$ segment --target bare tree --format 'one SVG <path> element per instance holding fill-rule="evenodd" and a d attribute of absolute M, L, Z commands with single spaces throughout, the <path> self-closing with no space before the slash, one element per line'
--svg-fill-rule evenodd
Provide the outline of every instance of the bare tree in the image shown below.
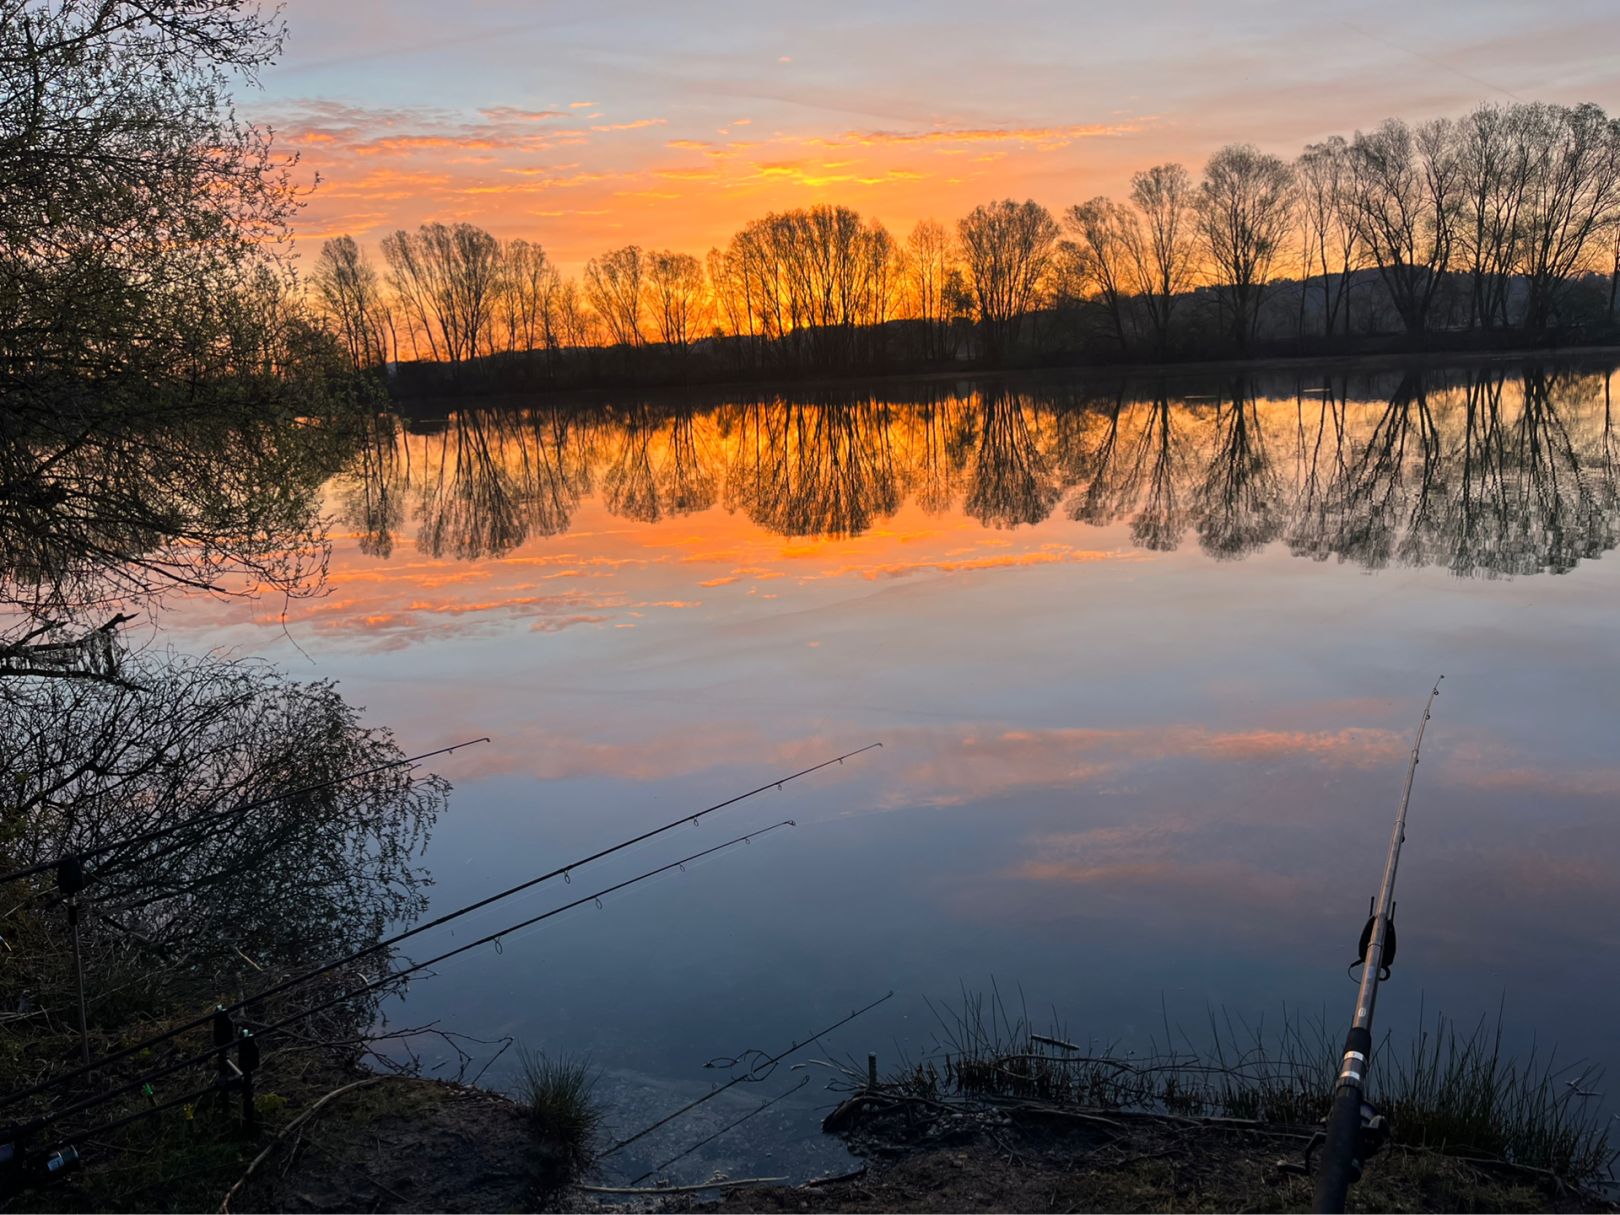
<path fill-rule="evenodd" d="M 1456 234 L 1460 178 L 1453 124 L 1439 119 L 1414 129 L 1393 118 L 1368 135 L 1358 131 L 1350 145 L 1352 184 L 1347 197 L 1359 239 L 1372 259 L 1408 334 L 1424 333 L 1451 257 Z"/>
<path fill-rule="evenodd" d="M 641 314 L 648 259 L 639 246 L 630 245 L 589 260 L 586 268 L 585 293 L 592 307 L 605 325 L 614 345 L 639 346 L 644 342 Z"/>
<path fill-rule="evenodd" d="M 686 351 L 694 337 L 701 333 L 707 307 L 703 266 L 695 256 L 666 250 L 649 254 L 646 259 L 647 288 L 661 341 L 681 351 Z"/>
<path fill-rule="evenodd" d="M 904 270 L 904 253 L 887 229 L 878 220 L 867 221 L 860 242 L 861 302 L 858 308 L 859 322 L 875 332 L 880 330 L 890 318 L 895 307 L 899 280 Z"/>
<path fill-rule="evenodd" d="M 386 364 L 388 351 L 387 312 L 376 271 L 352 237 L 345 235 L 324 242 L 311 279 L 326 318 L 343 342 L 352 363 L 359 370 L 375 368 Z"/>
<path fill-rule="evenodd" d="M 437 362 L 440 356 L 437 289 L 432 279 L 430 268 L 410 233 L 398 230 L 382 239 L 381 247 L 388 269 L 387 280 L 411 341 L 413 357 L 419 360 L 422 356 L 419 337 L 427 342 L 429 356 Z"/>
<path fill-rule="evenodd" d="M 1084 289 L 1094 293 L 1107 307 L 1121 350 L 1129 350 L 1131 343 L 1127 328 L 1126 313 L 1128 298 L 1138 290 L 1137 272 L 1144 262 L 1143 237 L 1136 214 L 1129 209 L 1105 197 L 1099 197 L 1069 208 L 1064 217 L 1064 225 L 1075 237 L 1073 248 L 1074 269 Z"/>
<path fill-rule="evenodd" d="M 1346 197 L 1350 182 L 1349 145 L 1342 137 L 1334 136 L 1322 143 L 1308 145 L 1296 163 L 1300 220 L 1305 235 L 1304 277 L 1320 275 L 1322 298 L 1322 333 L 1332 335 L 1342 316 L 1346 334 L 1349 330 L 1350 296 L 1354 272 L 1361 266 L 1361 249 Z"/>
<path fill-rule="evenodd" d="M 1024 316 L 1038 304 L 1060 235 L 1058 225 L 1047 210 L 1032 200 L 1020 203 L 1009 199 L 978 206 L 959 222 L 959 232 L 980 321 L 991 358 L 1000 360 L 1014 348 Z"/>
<path fill-rule="evenodd" d="M 1585 258 L 1599 233 L 1620 218 L 1620 122 L 1608 119 L 1599 106 L 1588 104 L 1575 107 L 1535 106 L 1529 119 L 1534 135 L 1535 160 L 1522 213 L 1523 230 L 1521 264 L 1528 291 L 1525 325 L 1530 329 L 1545 329 L 1561 290 L 1580 270 L 1589 268 Z"/>
<path fill-rule="evenodd" d="M 552 349 L 556 344 L 553 328 L 554 299 L 558 283 L 558 276 L 541 245 L 521 239 L 514 239 L 504 244 L 500 251 L 500 267 L 496 283 L 495 315 L 498 329 L 502 331 L 505 349 L 514 352 L 531 352 L 541 349 Z"/>
<path fill-rule="evenodd" d="M 771 214 L 736 233 L 724 251 L 712 251 L 708 267 L 719 314 L 760 366 L 771 352 L 784 363 L 801 366 L 844 367 L 875 351 L 875 340 L 863 340 L 863 331 L 881 326 L 891 314 L 900 258 L 894 240 L 882 226 L 845 207 L 821 206 Z"/>
<path fill-rule="evenodd" d="M 442 267 L 440 273 L 448 291 L 448 312 L 452 323 L 445 333 L 447 349 L 460 352 L 460 359 L 470 359 L 489 352 L 493 331 L 492 318 L 500 269 L 500 247 L 495 238 L 485 230 L 470 223 L 459 223 L 451 227 L 428 225 L 430 248 Z M 453 353 L 452 362 L 460 361 Z"/>
<path fill-rule="evenodd" d="M 1197 193 L 1190 176 L 1182 165 L 1168 162 L 1136 173 L 1132 179 L 1131 200 L 1142 217 L 1142 237 L 1134 245 L 1135 284 L 1152 329 L 1157 350 L 1162 354 L 1170 342 L 1175 311 L 1180 297 L 1192 284 L 1196 252 L 1195 230 Z"/>
<path fill-rule="evenodd" d="M 1470 279 L 1470 327 L 1506 325 L 1509 287 L 1519 261 L 1524 229 L 1521 215 L 1536 156 L 1526 107 L 1480 106 L 1458 124 L 1459 206 L 1456 241 L 1460 264 Z"/>
<path fill-rule="evenodd" d="M 950 234 L 942 224 L 930 219 L 918 222 L 907 239 L 904 277 L 906 306 L 911 315 L 923 325 L 925 357 L 934 359 L 947 357 L 950 317 L 947 295 L 947 281 L 955 265 L 955 250 Z"/>
<path fill-rule="evenodd" d="M 602 335 L 598 317 L 592 313 L 576 280 L 569 278 L 561 282 L 556 295 L 556 326 L 561 346 L 578 349 L 597 345 Z"/>
<path fill-rule="evenodd" d="M 382 241 L 383 252 L 390 268 L 390 283 L 411 321 L 425 333 L 435 358 L 441 353 L 452 366 L 489 352 L 501 269 L 499 243 L 485 230 L 467 222 L 451 225 L 436 222 L 422 225 L 415 234 L 398 231 Z"/>
<path fill-rule="evenodd" d="M 1229 313 L 1232 337 L 1240 349 L 1246 347 L 1257 328 L 1262 298 L 1273 264 L 1292 223 L 1294 184 L 1291 168 L 1278 157 L 1264 154 L 1252 145 L 1244 144 L 1226 146 L 1209 159 L 1199 193 L 1198 227 L 1217 293 Z"/>

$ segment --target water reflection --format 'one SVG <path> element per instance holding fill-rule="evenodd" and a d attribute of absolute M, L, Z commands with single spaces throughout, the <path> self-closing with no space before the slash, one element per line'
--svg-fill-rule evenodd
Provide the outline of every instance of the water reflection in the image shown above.
<path fill-rule="evenodd" d="M 1603 377 L 1563 368 L 1209 380 L 1102 392 L 1040 378 L 700 403 L 464 410 L 446 421 L 381 428 L 331 505 L 350 514 L 360 544 L 338 544 L 328 598 L 299 607 L 291 636 L 359 701 L 386 704 L 413 740 L 496 733 L 498 744 L 458 760 L 457 812 L 441 822 L 430 858 L 441 908 L 524 878 L 538 856 L 569 855 L 863 741 L 884 740 L 883 760 L 786 793 L 800 832 L 746 858 L 562 926 L 413 991 L 411 1016 L 485 1036 L 515 1033 L 707 1088 L 700 1062 L 741 1042 L 800 1034 L 825 1002 L 850 1008 L 893 986 L 914 1000 L 905 1019 L 862 1026 L 849 1050 L 926 1047 L 921 998 L 995 975 L 1021 981 L 1108 1041 L 1156 1029 L 1162 1006 L 1196 1024 L 1206 1003 L 1247 1015 L 1346 999 L 1336 941 L 1366 906 L 1410 737 L 1414 703 L 1440 669 L 1459 693 L 1443 702 L 1420 779 L 1422 843 L 1411 854 L 1407 977 L 1387 994 L 1391 1026 L 1409 1025 L 1421 1000 L 1467 1016 L 1508 994 L 1510 1024 L 1609 1063 L 1620 1057 L 1611 984 L 1594 978 L 1589 961 L 1617 950 L 1613 610 L 1620 564 L 1610 558 L 1561 579 L 1486 577 L 1565 570 L 1614 546 L 1616 444 Z M 206 644 L 279 644 L 262 625 L 209 618 Z M 1405 566 L 1426 574 L 1368 579 L 1362 570 Z M 1211 920 L 1230 930 L 1212 953 Z"/>
<path fill-rule="evenodd" d="M 880 398 L 771 399 L 688 407 L 642 404 L 626 408 L 554 406 L 459 410 L 434 429 L 394 433 L 384 421 L 341 487 L 340 506 L 370 554 L 387 556 L 409 512 L 419 550 L 433 557 L 478 558 L 506 554 L 531 537 L 563 534 L 594 485 L 608 513 L 641 524 L 723 507 L 773 534 L 789 538 L 859 536 L 893 515 L 909 500 L 930 515 L 958 511 L 991 529 L 1039 524 L 1060 508 L 1073 520 L 1097 526 L 1126 522 L 1134 545 L 1155 552 L 1175 550 L 1191 535 L 1211 559 L 1238 559 L 1280 541 L 1296 556 L 1347 561 L 1368 568 L 1441 565 L 1461 576 L 1565 572 L 1615 546 L 1616 444 L 1606 375 L 1493 368 L 1462 373 L 1406 372 L 1373 397 L 1376 380 L 1296 384 L 1287 396 L 1261 382 L 1235 377 L 1210 395 L 1126 394 L 1098 402 L 1043 388 L 998 386 Z"/>

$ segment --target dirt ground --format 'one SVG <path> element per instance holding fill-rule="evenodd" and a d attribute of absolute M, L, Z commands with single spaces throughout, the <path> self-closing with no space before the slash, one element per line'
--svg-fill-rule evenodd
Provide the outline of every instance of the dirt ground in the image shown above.
<path fill-rule="evenodd" d="M 1081 1212 L 1108 1211 L 1299 1211 L 1311 1207 L 1311 1182 L 1304 1174 L 1279 1167 L 1279 1162 L 1299 1163 L 1308 1132 L 1301 1129 L 1140 1120 L 1108 1125 L 1076 1119 L 1019 1117 L 938 1119 L 925 1126 L 867 1125 L 851 1134 L 852 1145 L 868 1162 L 859 1175 L 801 1186 L 747 1187 L 710 1195 L 666 1199 L 664 1209 L 692 1212 L 925 1211 Z M 1616 1210 L 1597 1196 L 1565 1190 L 1549 1179 L 1424 1152 L 1391 1150 L 1374 1158 L 1349 1198 L 1351 1211 L 1432 1212 L 1515 1212 Z"/>
<path fill-rule="evenodd" d="M 902 1101 L 835 1120 L 839 1132 L 866 1167 L 853 1174 L 798 1186 L 768 1185 L 680 1194 L 604 1194 L 563 1187 L 564 1157 L 541 1137 L 523 1110 L 504 1097 L 459 1084 L 318 1069 L 268 1095 L 262 1131 L 245 1139 L 226 1113 L 207 1110 L 140 1122 L 141 1136 L 116 1143 L 86 1143 L 95 1165 L 12 1205 L 18 1210 L 448 1212 L 558 1210 L 669 1212 L 950 1211 L 1055 1212 L 1104 1211 L 1294 1211 L 1310 1207 L 1310 1182 L 1298 1168 L 1309 1129 L 1227 1121 L 1086 1115 L 1031 1107 L 966 1109 L 928 1101 Z M 1616 1211 L 1600 1197 L 1567 1190 L 1543 1175 L 1423 1152 L 1392 1149 L 1374 1158 L 1350 1198 L 1351 1211 L 1456 1212 Z"/>
<path fill-rule="evenodd" d="M 139 1135 L 82 1144 L 88 1167 L 44 1189 L 30 1191 L 11 1205 L 14 1210 L 218 1211 L 251 1212 L 452 1212 L 540 1210 L 554 1203 L 562 1172 L 562 1157 L 539 1136 L 525 1113 L 508 1098 L 463 1085 L 403 1077 L 322 1071 L 302 1085 L 284 1084 L 266 1100 L 262 1133 L 245 1139 L 227 1116 L 199 1108 L 194 1115 L 142 1121 Z M 311 1113 L 322 1096 L 338 1093 Z"/>
<path fill-rule="evenodd" d="M 525 1114 L 507 1098 L 466 1086 L 392 1077 L 339 1096 L 279 1146 L 231 1201 L 233 1211 L 315 1212 L 320 1211 L 459 1212 L 535 1210 L 546 1204 L 554 1168 Z"/>

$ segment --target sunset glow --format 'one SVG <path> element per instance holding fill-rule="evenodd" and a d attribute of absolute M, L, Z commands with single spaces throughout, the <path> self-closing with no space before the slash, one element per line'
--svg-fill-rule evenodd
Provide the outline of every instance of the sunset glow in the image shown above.
<path fill-rule="evenodd" d="M 282 64 L 268 71 L 248 106 L 321 181 L 299 224 L 303 244 L 347 231 L 372 246 L 385 232 L 431 220 L 470 220 L 503 237 L 538 239 L 567 272 L 603 250 L 630 242 L 703 254 L 748 220 L 774 209 L 839 201 L 903 233 L 920 218 L 951 220 L 990 197 L 1033 197 L 1055 210 L 1100 193 L 1119 193 L 1132 170 L 1171 159 L 1196 167 L 1222 143 L 1247 140 L 1290 157 L 1306 142 L 1371 126 L 1393 114 L 1418 119 L 1518 97 L 1620 105 L 1620 67 L 1606 49 L 1620 36 L 1620 21 L 1606 5 L 1576 2 L 1538 11 L 1499 2 L 1471 6 L 1466 30 L 1448 6 L 1378 3 L 1346 19 L 1335 6 L 1253 3 L 1218 16 L 1201 5 L 1161 2 L 1133 7 L 1131 18 L 1089 6 L 1019 5 L 1017 21 L 964 5 L 900 5 L 803 13 L 723 6 L 699 14 L 641 5 L 600 6 L 541 17 L 511 0 L 460 8 L 452 30 L 438 5 L 288 3 L 290 39 Z"/>

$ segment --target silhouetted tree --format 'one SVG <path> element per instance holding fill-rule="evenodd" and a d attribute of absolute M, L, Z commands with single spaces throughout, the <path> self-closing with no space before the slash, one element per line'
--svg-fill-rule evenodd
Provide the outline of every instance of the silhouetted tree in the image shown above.
<path fill-rule="evenodd" d="M 1600 108 L 1591 104 L 1574 107 L 1534 106 L 1527 117 L 1535 159 L 1521 214 L 1523 224 L 1522 267 L 1528 294 L 1525 323 L 1531 329 L 1545 329 L 1555 307 L 1559 292 L 1586 263 L 1586 256 L 1604 229 L 1620 221 L 1620 122 L 1608 119 Z"/>
<path fill-rule="evenodd" d="M 1142 238 L 1132 250 L 1136 270 L 1135 281 L 1154 336 L 1155 349 L 1162 355 L 1170 343 L 1175 312 L 1182 294 L 1191 286 L 1195 262 L 1196 190 L 1184 166 L 1169 162 L 1135 173 L 1132 178 L 1131 200 L 1142 217 Z"/>
<path fill-rule="evenodd" d="M 451 225 L 435 222 L 422 225 L 415 234 L 400 230 L 383 239 L 382 249 L 389 268 L 389 281 L 409 318 L 410 333 L 423 332 L 435 359 L 441 356 L 453 366 L 489 352 L 493 316 L 500 285 L 500 246 L 493 236 L 470 222 Z"/>
<path fill-rule="evenodd" d="M 1206 166 L 1198 201 L 1199 230 L 1217 294 L 1226 308 L 1232 337 L 1238 348 L 1246 348 L 1257 327 L 1263 295 L 1274 262 L 1292 222 L 1293 175 L 1288 165 L 1277 157 L 1264 154 L 1251 145 L 1230 145 L 1212 156 Z"/>
<path fill-rule="evenodd" d="M 1121 349 L 1128 350 L 1131 345 L 1126 316 L 1127 299 L 1139 289 L 1138 271 L 1144 261 L 1142 234 L 1135 213 L 1105 197 L 1098 197 L 1068 209 L 1064 216 L 1064 225 L 1076 237 L 1072 247 L 1073 269 L 1084 289 L 1094 293 L 1106 307 Z"/>
<path fill-rule="evenodd" d="M 1296 163 L 1296 177 L 1299 187 L 1299 213 L 1305 239 L 1304 276 L 1320 275 L 1322 300 L 1322 334 L 1331 336 L 1342 317 L 1344 330 L 1348 335 L 1350 322 L 1350 296 L 1354 275 L 1362 264 L 1362 250 L 1347 195 L 1352 182 L 1348 142 L 1335 135 L 1322 143 L 1308 145 Z"/>
<path fill-rule="evenodd" d="M 683 352 L 701 331 L 706 313 L 705 283 L 703 265 L 692 255 L 663 251 L 650 254 L 646 260 L 646 277 L 652 312 L 657 322 L 660 340 Z"/>
<path fill-rule="evenodd" d="M 648 259 L 639 246 L 630 245 L 589 260 L 585 274 L 585 294 L 591 306 L 606 328 L 612 344 L 633 347 L 643 344 L 642 313 Z"/>
<path fill-rule="evenodd" d="M 1024 318 L 1040 301 L 1059 235 L 1059 227 L 1045 208 L 1030 200 L 1020 203 L 1010 199 L 978 206 L 958 223 L 966 265 L 988 351 L 993 361 L 1005 357 L 1015 347 Z"/>
<path fill-rule="evenodd" d="M 1458 263 L 1470 278 L 1470 327 L 1508 325 L 1508 290 L 1519 261 L 1524 229 L 1521 214 L 1535 156 L 1524 107 L 1480 106 L 1457 125 L 1459 176 Z"/>
<path fill-rule="evenodd" d="M 501 246 L 494 308 L 496 329 L 506 352 L 554 351 L 559 346 L 557 303 L 560 279 L 541 245 L 515 238 Z"/>
<path fill-rule="evenodd" d="M 905 279 L 906 308 L 910 314 L 923 324 L 924 356 L 930 359 L 944 359 L 953 353 L 951 334 L 952 310 L 949 296 L 950 276 L 956 268 L 955 249 L 950 235 L 943 225 L 931 219 L 918 221 L 906 242 Z"/>
<path fill-rule="evenodd" d="M 1423 333 L 1451 260 L 1457 228 L 1461 174 L 1451 123 L 1439 119 L 1413 128 L 1392 118 L 1370 133 L 1357 132 L 1349 148 L 1352 183 L 1346 198 L 1359 240 L 1368 253 L 1408 334 Z"/>
<path fill-rule="evenodd" d="M 327 321 L 341 339 L 355 368 L 362 370 L 383 366 L 388 356 L 387 307 L 381 297 L 379 280 L 375 270 L 352 237 L 346 235 L 324 241 L 311 280 Z"/>

